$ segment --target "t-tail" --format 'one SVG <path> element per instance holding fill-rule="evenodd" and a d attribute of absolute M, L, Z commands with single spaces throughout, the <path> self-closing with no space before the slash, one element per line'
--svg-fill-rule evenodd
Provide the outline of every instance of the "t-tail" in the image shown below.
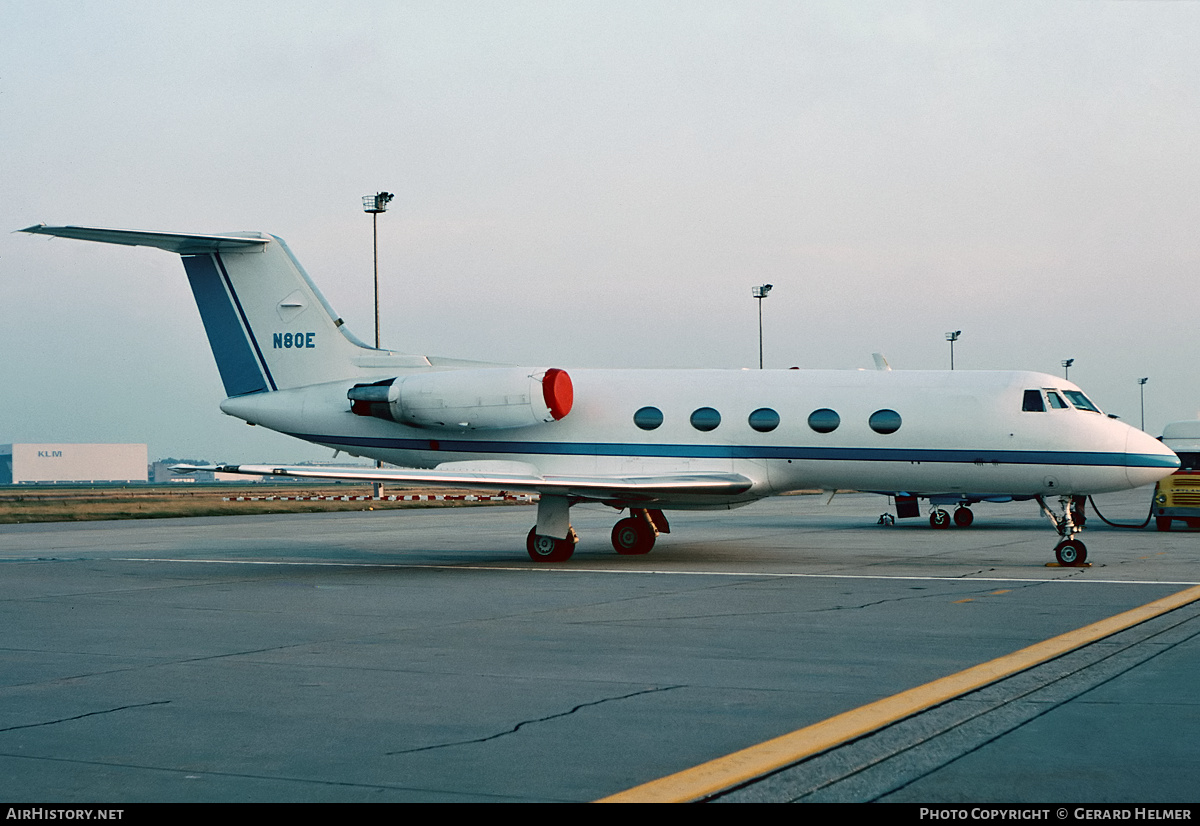
<path fill-rule="evenodd" d="M 349 333 L 282 240 L 264 233 L 242 232 L 219 235 L 192 235 L 83 227 L 38 225 L 21 230 L 25 232 L 114 244 L 155 247 L 180 254 L 228 397 L 234 397 L 355 377 L 362 356 L 377 353 Z"/>

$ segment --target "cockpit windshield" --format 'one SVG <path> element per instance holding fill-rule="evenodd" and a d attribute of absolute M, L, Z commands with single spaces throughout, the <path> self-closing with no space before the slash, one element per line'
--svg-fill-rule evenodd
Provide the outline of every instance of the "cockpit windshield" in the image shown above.
<path fill-rule="evenodd" d="M 1022 411 L 1027 412 L 1045 412 L 1045 406 L 1041 391 L 1036 389 L 1025 389 L 1023 397 Z"/>
<path fill-rule="evenodd" d="M 1047 408 L 1045 402 L 1049 402 L 1049 408 L 1055 410 L 1069 410 L 1073 404 L 1075 409 L 1098 413 L 1103 413 L 1085 394 L 1077 390 L 1063 390 L 1049 388 L 1029 389 L 1024 390 L 1022 404 L 1022 412 L 1044 412 Z M 1070 401 L 1070 405 L 1064 400 L 1064 396 Z"/>
<path fill-rule="evenodd" d="M 1100 413 L 1103 412 L 1089 400 L 1082 391 L 1072 390 L 1062 390 L 1063 393 L 1077 409 L 1093 412 Z"/>

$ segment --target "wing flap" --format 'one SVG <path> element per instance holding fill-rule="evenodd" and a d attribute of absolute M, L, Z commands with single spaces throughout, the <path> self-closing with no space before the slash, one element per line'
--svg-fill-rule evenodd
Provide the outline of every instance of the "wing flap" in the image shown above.
<path fill-rule="evenodd" d="M 601 476 L 564 476 L 506 473 L 489 473 L 411 469 L 258 465 L 178 465 L 171 468 L 177 472 L 209 471 L 264 476 L 280 476 L 343 481 L 382 482 L 425 485 L 433 487 L 519 491 L 564 496 L 597 501 L 652 501 L 660 497 L 685 496 L 738 496 L 753 487 L 752 480 L 737 473 L 698 473 L 646 476 L 613 477 Z"/>

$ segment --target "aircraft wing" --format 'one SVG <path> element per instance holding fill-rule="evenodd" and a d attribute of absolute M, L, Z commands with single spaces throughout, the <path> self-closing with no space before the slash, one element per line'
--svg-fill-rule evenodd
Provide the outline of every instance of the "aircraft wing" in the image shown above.
<path fill-rule="evenodd" d="M 348 481 L 412 484 L 434 487 L 515 491 L 572 497 L 579 500 L 651 503 L 681 497 L 724 497 L 741 495 L 753 486 L 752 480 L 737 473 L 700 473 L 620 477 L 598 476 L 564 476 L 506 473 L 490 473 L 394 468 L 244 465 L 176 465 L 171 469 L 181 473 L 200 471 L 266 476 L 279 476 Z"/>

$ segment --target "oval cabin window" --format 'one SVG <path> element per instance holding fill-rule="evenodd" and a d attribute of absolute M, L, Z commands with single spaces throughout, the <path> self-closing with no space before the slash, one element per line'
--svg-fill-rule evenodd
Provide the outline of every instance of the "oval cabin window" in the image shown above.
<path fill-rule="evenodd" d="M 808 424 L 813 431 L 820 433 L 830 433 L 837 429 L 840 424 L 840 417 L 833 409 L 823 408 L 813 411 L 808 418 Z"/>
<path fill-rule="evenodd" d="M 658 408 L 651 406 L 647 406 L 642 408 L 635 412 L 633 419 L 636 426 L 643 430 L 653 430 L 660 426 L 663 422 L 664 418 L 662 412 Z"/>
<path fill-rule="evenodd" d="M 761 432 L 770 432 L 777 428 L 780 423 L 780 416 L 775 410 L 768 408 L 761 408 L 754 411 L 749 415 L 748 422 L 750 427 L 756 431 Z"/>
<path fill-rule="evenodd" d="M 869 420 L 869 426 L 876 432 L 882 434 L 890 434 L 895 432 L 900 428 L 902 421 L 900 416 L 896 411 L 888 409 L 879 410 L 872 414 Z"/>
<path fill-rule="evenodd" d="M 704 407 L 696 410 L 691 414 L 690 421 L 692 426 L 698 430 L 705 432 L 715 430 L 719 425 L 721 421 L 721 417 L 718 411 L 710 407 Z"/>

